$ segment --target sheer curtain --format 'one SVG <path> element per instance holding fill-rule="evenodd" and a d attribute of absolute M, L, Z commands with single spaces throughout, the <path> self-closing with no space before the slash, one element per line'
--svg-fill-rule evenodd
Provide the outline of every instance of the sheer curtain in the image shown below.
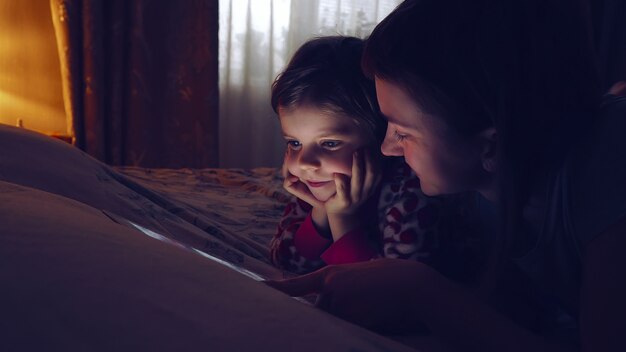
<path fill-rule="evenodd" d="M 242 167 L 277 166 L 281 164 L 285 148 L 277 118 L 271 108 L 269 99 L 271 82 L 284 67 L 295 50 L 309 38 L 322 35 L 350 35 L 365 38 L 377 23 L 399 4 L 400 0 L 220 0 L 219 44 L 220 134 L 219 146 L 221 167 Z"/>

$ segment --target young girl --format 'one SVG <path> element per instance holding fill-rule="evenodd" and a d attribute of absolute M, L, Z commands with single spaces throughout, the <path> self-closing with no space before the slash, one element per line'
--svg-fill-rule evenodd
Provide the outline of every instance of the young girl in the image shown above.
<path fill-rule="evenodd" d="M 610 95 L 601 100 L 583 2 L 544 0 L 513 1 L 407 0 L 377 26 L 368 41 L 362 66 L 375 79 L 378 101 L 388 122 L 387 135 L 381 148 L 385 155 L 403 156 L 420 179 L 423 192 L 430 195 L 476 190 L 489 200 L 483 204 L 500 216 L 494 220 L 501 229 L 492 246 L 489 269 L 484 273 L 482 291 L 465 291 L 428 267 L 414 261 L 380 260 L 324 268 L 296 279 L 269 283 L 293 295 L 320 292 L 327 310 L 352 321 L 370 327 L 399 324 L 409 328 L 418 322 L 427 326 L 440 345 L 457 350 L 490 351 L 626 351 L 626 339 L 622 338 L 626 321 L 626 162 L 626 99 Z M 506 278 L 501 268 L 511 263 L 522 272 L 527 282 L 522 288 L 535 293 L 543 314 L 555 317 L 549 325 L 539 318 L 533 326 L 522 327 L 487 303 L 480 292 L 488 292 L 492 283 Z"/>
<path fill-rule="evenodd" d="M 338 264 L 365 261 L 379 256 L 418 260 L 434 265 L 447 274 L 458 277 L 469 272 L 470 262 L 477 261 L 468 257 L 468 251 L 450 236 L 461 230 L 460 220 L 452 223 L 443 219 L 451 218 L 454 209 L 441 199 L 427 197 L 421 192 L 419 180 L 399 158 L 382 158 L 379 147 L 385 133 L 385 122 L 380 115 L 373 82 L 364 76 L 360 68 L 363 40 L 350 37 L 322 37 L 307 42 L 296 52 L 285 71 L 278 76 L 272 87 L 272 106 L 278 114 L 287 146 L 284 162 L 285 188 L 298 199 L 287 205 L 275 237 L 271 243 L 271 258 L 276 265 L 297 273 L 305 273 L 329 264 Z M 450 265 L 445 265 L 442 258 L 449 258 Z M 454 263 L 466 262 L 455 267 Z"/>

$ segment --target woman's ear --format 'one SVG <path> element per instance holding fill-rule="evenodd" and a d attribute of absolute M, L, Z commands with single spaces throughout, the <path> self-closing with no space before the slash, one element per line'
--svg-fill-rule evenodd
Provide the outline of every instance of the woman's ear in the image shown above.
<path fill-rule="evenodd" d="M 488 172 L 492 173 L 496 172 L 497 166 L 497 132 L 494 127 L 490 127 L 480 132 L 479 136 L 481 148 L 481 157 L 483 169 Z"/>

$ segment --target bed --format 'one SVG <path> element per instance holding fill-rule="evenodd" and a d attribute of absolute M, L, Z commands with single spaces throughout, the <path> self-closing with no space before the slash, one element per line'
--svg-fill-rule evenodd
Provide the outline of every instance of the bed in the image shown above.
<path fill-rule="evenodd" d="M 0 124 L 0 303 L 0 350 L 77 350 L 84 351 L 161 350 L 196 350 L 403 351 L 411 349 L 404 345 L 333 317 L 304 302 L 289 297 L 258 281 L 291 276 L 272 266 L 268 260 L 268 244 L 289 195 L 282 189 L 279 171 L 273 168 L 241 169 L 148 169 L 132 167 L 108 167 L 68 144 L 40 134 Z"/>

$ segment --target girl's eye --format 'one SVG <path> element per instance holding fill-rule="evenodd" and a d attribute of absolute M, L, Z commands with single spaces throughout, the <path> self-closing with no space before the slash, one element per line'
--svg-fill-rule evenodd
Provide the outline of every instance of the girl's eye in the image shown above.
<path fill-rule="evenodd" d="M 407 137 L 407 135 L 398 133 L 397 129 L 395 132 L 394 130 L 394 136 L 398 142 L 400 142 L 404 141 Z"/>
<path fill-rule="evenodd" d="M 301 147 L 301 143 L 299 141 L 293 140 L 290 140 L 286 141 L 288 148 L 291 149 L 296 150 L 300 148 Z"/>
<path fill-rule="evenodd" d="M 341 144 L 341 142 L 339 141 L 324 141 L 321 143 L 322 147 L 329 149 L 334 149 L 338 148 Z"/>

